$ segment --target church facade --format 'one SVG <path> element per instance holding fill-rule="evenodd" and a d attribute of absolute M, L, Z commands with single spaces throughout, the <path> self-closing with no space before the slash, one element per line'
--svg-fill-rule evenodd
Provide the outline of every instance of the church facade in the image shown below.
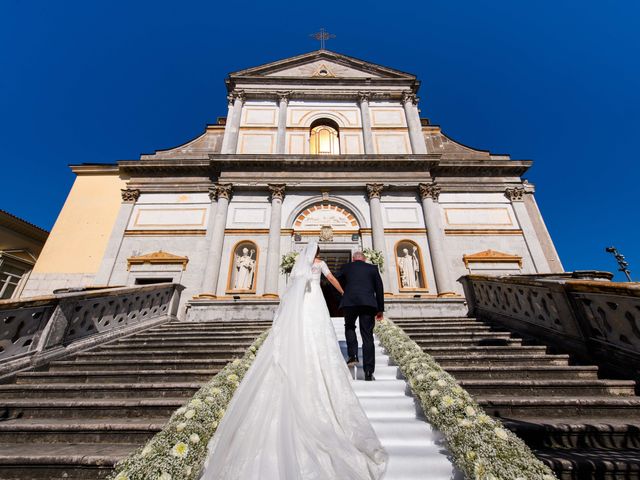
<path fill-rule="evenodd" d="M 332 268 L 340 268 L 354 250 L 373 249 L 384 259 L 383 278 L 389 311 L 400 314 L 458 314 L 464 310 L 463 289 L 456 279 L 467 273 L 522 274 L 562 272 L 562 266 L 534 199 L 534 186 L 522 178 L 532 162 L 469 148 L 445 136 L 440 128 L 420 118 L 417 95 L 420 84 L 416 76 L 325 50 L 321 50 L 229 74 L 227 80 L 229 114 L 196 138 L 180 146 L 110 165 L 86 164 L 71 166 L 77 178 L 26 287 L 23 295 L 47 294 L 58 288 L 147 284 L 168 281 L 184 284 L 182 316 L 192 320 L 271 316 L 288 279 L 280 268 L 283 256 L 299 250 L 312 239 L 319 242 L 323 257 Z"/>

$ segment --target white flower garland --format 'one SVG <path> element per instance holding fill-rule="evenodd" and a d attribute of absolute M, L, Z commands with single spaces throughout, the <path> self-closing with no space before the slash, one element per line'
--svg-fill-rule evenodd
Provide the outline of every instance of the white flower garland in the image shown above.
<path fill-rule="evenodd" d="M 376 250 L 371 248 L 364 248 L 363 253 L 367 261 L 377 266 L 381 274 L 384 272 L 384 258 L 383 254 L 380 250 Z"/>
<path fill-rule="evenodd" d="M 164 428 L 148 441 L 146 445 L 131 454 L 116 465 L 114 473 L 108 478 L 112 480 L 187 480 L 199 478 L 201 470 L 207 455 L 207 446 L 225 412 L 226 408 L 239 384 L 255 358 L 256 353 L 268 334 L 268 330 L 258 337 L 241 358 L 229 363 L 194 395 L 188 403 L 176 410 Z"/>
<path fill-rule="evenodd" d="M 375 332 L 383 346 L 408 380 L 415 395 L 419 398 L 427 418 L 444 436 L 456 466 L 470 479 L 481 480 L 553 480 L 557 478 L 547 466 L 537 459 L 526 444 L 497 420 L 485 414 L 481 408 L 463 388 L 459 386 L 454 378 L 442 369 L 434 359 L 423 351 L 402 329 L 389 320 L 383 320 L 376 325 Z"/>
<path fill-rule="evenodd" d="M 282 256 L 281 263 L 280 267 L 281 273 L 286 275 L 290 274 L 292 270 L 298 256 L 300 252 L 292 251 Z"/>

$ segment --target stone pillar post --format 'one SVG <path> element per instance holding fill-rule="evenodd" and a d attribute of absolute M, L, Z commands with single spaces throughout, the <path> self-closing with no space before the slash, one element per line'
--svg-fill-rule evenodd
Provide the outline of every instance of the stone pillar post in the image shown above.
<path fill-rule="evenodd" d="M 270 184 L 269 188 L 271 195 L 271 209 L 269 233 L 264 294 L 265 297 L 278 298 L 280 246 L 281 240 L 281 217 L 282 203 L 285 192 L 285 185 L 281 184 Z"/>
<path fill-rule="evenodd" d="M 524 197 L 526 193 L 524 187 L 518 186 L 519 187 L 507 188 L 504 195 L 510 200 L 519 225 L 523 233 L 524 239 L 535 267 L 537 273 L 548 273 L 551 271 L 540 242 L 534 227 L 524 203 Z"/>
<path fill-rule="evenodd" d="M 426 143 L 423 134 L 417 106 L 417 102 L 418 100 L 415 94 L 409 93 L 403 93 L 402 102 L 405 112 L 411 145 L 413 154 L 427 154 Z"/>
<path fill-rule="evenodd" d="M 370 93 L 366 92 L 359 92 L 359 102 L 361 114 L 364 145 L 364 154 L 375 154 L 372 132 L 371 125 L 371 119 L 369 107 L 369 103 Z"/>
<path fill-rule="evenodd" d="M 94 285 L 108 285 L 110 281 L 118 254 L 123 241 L 125 231 L 130 220 L 136 202 L 140 195 L 140 190 L 127 188 L 121 190 L 122 203 L 115 222 L 99 269 L 93 281 Z"/>
<path fill-rule="evenodd" d="M 222 256 L 222 250 L 224 239 L 227 217 L 228 207 L 232 192 L 232 184 L 216 184 L 214 194 L 217 198 L 217 203 L 211 238 L 203 282 L 203 290 L 206 296 L 216 297 L 217 288 Z"/>
<path fill-rule="evenodd" d="M 441 189 L 437 184 L 433 183 L 428 184 L 422 183 L 419 186 L 419 193 L 422 201 L 423 213 L 427 230 L 427 236 L 438 296 L 448 296 L 455 295 L 453 282 L 451 278 L 451 273 L 447 261 L 447 254 L 445 246 L 444 231 L 441 222 L 441 213 L 440 206 L 437 202 Z"/>
<path fill-rule="evenodd" d="M 211 262 L 210 262 L 212 239 L 214 235 L 217 209 L 217 187 L 209 188 L 210 207 L 209 212 L 208 223 L 207 221 L 206 243 L 209 247 L 205 261 L 205 265 L 201 285 L 201 292 L 208 292 L 210 284 L 209 280 L 213 275 Z"/>
<path fill-rule="evenodd" d="M 221 150 L 221 154 L 236 154 L 241 118 L 242 109 L 245 98 L 243 91 L 234 91 L 228 96 L 229 104 L 229 111 L 224 134 Z"/>
<path fill-rule="evenodd" d="M 386 293 L 391 291 L 390 274 L 391 266 L 389 262 L 389 257 L 386 251 L 386 246 L 383 223 L 382 210 L 380 199 L 384 186 L 381 184 L 367 184 L 366 186 L 369 199 L 370 213 L 371 217 L 372 239 L 374 249 L 382 252 L 384 260 L 384 271 L 382 274 L 385 292 Z"/>
<path fill-rule="evenodd" d="M 290 96 L 290 92 L 282 92 L 278 94 L 279 100 L 278 123 L 276 147 L 276 154 L 285 154 L 286 138 L 286 133 L 287 111 L 288 104 Z"/>

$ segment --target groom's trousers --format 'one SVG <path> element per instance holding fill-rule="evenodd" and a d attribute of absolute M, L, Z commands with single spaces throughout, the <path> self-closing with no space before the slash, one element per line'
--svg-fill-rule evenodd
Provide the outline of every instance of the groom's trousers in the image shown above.
<path fill-rule="evenodd" d="M 356 320 L 359 320 L 359 326 L 362 339 L 362 358 L 364 372 L 373 373 L 375 369 L 375 351 L 373 333 L 375 322 L 376 309 L 368 306 L 362 306 L 360 307 L 344 307 L 345 321 L 345 334 L 347 345 L 347 349 L 349 357 L 358 357 L 358 343 L 355 329 Z"/>

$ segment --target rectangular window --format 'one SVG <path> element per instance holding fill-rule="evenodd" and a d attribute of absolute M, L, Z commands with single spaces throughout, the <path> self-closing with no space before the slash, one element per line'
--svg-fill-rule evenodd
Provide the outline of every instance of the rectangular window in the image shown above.
<path fill-rule="evenodd" d="M 0 269 L 0 299 L 10 299 L 13 295 L 26 271 L 26 270 L 4 263 Z"/>

